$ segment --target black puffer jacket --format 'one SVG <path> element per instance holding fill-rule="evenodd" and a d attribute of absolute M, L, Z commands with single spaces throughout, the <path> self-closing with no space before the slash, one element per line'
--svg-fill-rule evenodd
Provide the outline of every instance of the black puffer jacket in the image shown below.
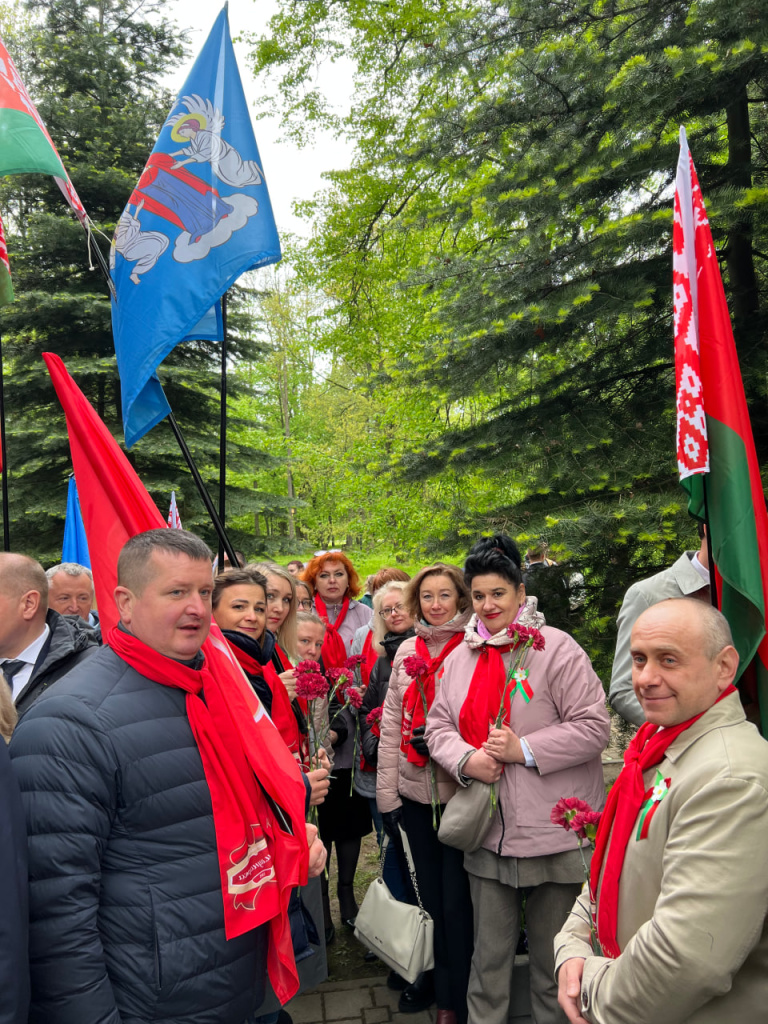
<path fill-rule="evenodd" d="M 382 641 L 385 652 L 376 662 L 371 671 L 369 685 L 365 693 L 362 706 L 358 714 L 362 749 L 366 760 L 370 766 L 375 767 L 378 762 L 378 750 L 379 738 L 372 732 L 372 726 L 367 723 L 367 715 L 374 709 L 382 706 L 388 691 L 392 665 L 397 651 L 405 639 L 415 636 L 415 632 L 412 628 L 403 633 L 387 633 Z"/>
<path fill-rule="evenodd" d="M 263 999 L 267 936 L 264 927 L 227 942 L 224 931 L 223 908 L 210 794 L 185 708 L 186 693 L 148 681 L 105 646 L 35 702 L 16 728 L 10 750 L 26 811 L 30 865 L 30 953 L 32 977 L 31 1024 L 148 1024 L 240 1024 Z"/>
<path fill-rule="evenodd" d="M 16 699 L 15 704 L 18 714 L 25 712 L 45 689 L 68 673 L 73 668 L 97 651 L 99 644 L 96 632 L 79 616 L 64 616 L 50 608 L 45 617 L 50 630 L 50 635 L 39 656 L 29 680 Z"/>

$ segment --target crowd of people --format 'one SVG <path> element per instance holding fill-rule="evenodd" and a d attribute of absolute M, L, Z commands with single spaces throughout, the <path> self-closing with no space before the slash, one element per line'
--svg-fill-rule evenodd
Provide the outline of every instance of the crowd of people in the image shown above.
<path fill-rule="evenodd" d="M 273 1024 L 290 1022 L 287 1001 L 323 982 L 336 921 L 353 930 L 359 909 L 354 886 L 363 838 L 376 835 L 384 881 L 395 900 L 413 904 L 417 893 L 434 926 L 434 967 L 409 983 L 393 969 L 386 978 L 406 1015 L 436 1006 L 438 1024 L 507 1024 L 516 955 L 528 954 L 531 1016 L 535 1024 L 763 1021 L 768 998 L 768 887 L 757 851 L 768 841 L 768 746 L 746 719 L 734 681 L 739 665 L 726 620 L 708 604 L 706 544 L 654 579 L 629 590 L 621 615 L 611 694 L 620 713 L 640 727 L 607 802 L 602 760 L 612 725 L 603 685 L 571 633 L 548 623 L 548 600 L 561 625 L 582 608 L 584 579 L 571 576 L 570 594 L 541 585 L 549 563 L 542 547 L 523 557 L 515 541 L 502 533 L 476 541 L 461 567 L 438 561 L 412 574 L 386 566 L 362 582 L 344 551 L 323 551 L 305 562 L 245 562 L 217 570 L 206 543 L 184 530 L 151 530 L 127 541 L 117 565 L 116 625 L 102 635 L 90 571 L 68 562 L 47 570 L 21 554 L 0 554 L 0 732 L 0 882 L 5 915 L 0 930 L 0 1024 Z M 308 698 L 307 674 L 335 680 L 325 700 Z M 335 851 L 335 893 L 326 869 Z"/>

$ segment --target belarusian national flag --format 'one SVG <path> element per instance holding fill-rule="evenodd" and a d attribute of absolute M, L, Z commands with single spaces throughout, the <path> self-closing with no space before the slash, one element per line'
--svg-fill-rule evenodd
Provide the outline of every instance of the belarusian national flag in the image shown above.
<path fill-rule="evenodd" d="M 80 221 L 85 225 L 87 215 L 55 147 L 35 106 L 30 97 L 6 48 L 0 38 L 0 176 L 24 173 L 45 173 L 53 175 L 66 200 Z"/>
<path fill-rule="evenodd" d="M 2 220 L 0 217 L 0 307 L 14 301 L 14 294 L 11 277 L 10 266 L 3 228 Z"/>
<path fill-rule="evenodd" d="M 689 495 L 689 512 L 704 522 L 706 487 L 707 518 L 715 565 L 718 605 L 728 620 L 740 658 L 739 678 L 755 657 L 763 733 L 768 737 L 768 636 L 765 629 L 768 606 L 768 520 L 755 447 L 723 285 L 703 199 L 683 127 L 681 131 L 674 211 L 673 244 L 673 278 L 677 399 L 677 452 L 681 484 Z"/>
<path fill-rule="evenodd" d="M 182 529 L 182 525 L 177 507 L 175 491 L 174 489 L 171 496 L 171 501 L 168 515 L 167 524 L 169 528 L 178 529 Z"/>

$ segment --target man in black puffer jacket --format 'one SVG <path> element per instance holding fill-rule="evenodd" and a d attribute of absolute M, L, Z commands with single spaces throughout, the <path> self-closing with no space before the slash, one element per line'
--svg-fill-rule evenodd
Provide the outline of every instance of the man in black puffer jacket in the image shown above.
<path fill-rule="evenodd" d="M 261 999 L 265 978 L 268 929 L 263 925 L 226 940 L 221 868 L 214 825 L 216 806 L 201 757 L 202 741 L 192 732 L 187 692 L 175 685 L 159 685 L 106 646 L 36 700 L 19 724 L 9 748 L 26 810 L 30 863 L 30 951 L 32 986 L 31 1024 L 241 1024 Z M 159 661 L 172 679 L 177 666 L 202 672 L 205 660 L 200 651 L 210 629 L 212 579 L 210 553 L 202 541 L 183 530 L 154 530 L 131 539 L 120 554 L 117 595 L 122 633 L 129 648 L 145 650 L 153 668 Z M 325 854 L 319 841 L 310 847 L 310 874 L 321 872 Z M 241 871 L 245 889 L 258 887 Z"/>

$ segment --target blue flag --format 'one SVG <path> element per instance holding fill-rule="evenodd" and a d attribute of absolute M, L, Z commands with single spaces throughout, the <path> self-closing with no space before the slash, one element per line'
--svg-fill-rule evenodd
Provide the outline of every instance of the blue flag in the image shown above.
<path fill-rule="evenodd" d="M 74 474 L 69 479 L 62 556 L 62 562 L 69 562 L 76 563 L 90 569 L 91 563 Z"/>
<path fill-rule="evenodd" d="M 117 297 L 112 304 L 113 334 L 121 382 L 125 441 L 129 448 L 171 411 L 155 371 L 176 344 L 189 339 L 220 339 L 221 316 L 214 311 L 222 294 L 247 270 L 276 262 L 281 258 L 280 244 L 229 32 L 226 7 L 220 13 L 203 48 L 173 106 L 145 168 L 118 223 L 112 245 L 110 264 Z"/>

